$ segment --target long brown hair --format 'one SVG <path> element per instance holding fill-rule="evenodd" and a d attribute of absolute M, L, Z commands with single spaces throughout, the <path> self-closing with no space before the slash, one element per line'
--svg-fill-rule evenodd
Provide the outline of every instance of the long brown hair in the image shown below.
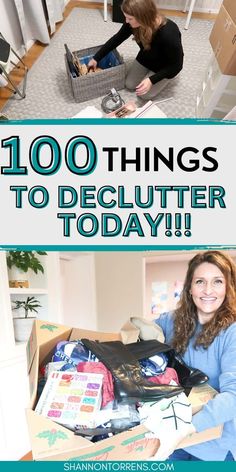
<path fill-rule="evenodd" d="M 141 43 L 146 50 L 150 49 L 152 39 L 154 32 L 162 26 L 166 24 L 166 18 L 158 12 L 158 10 L 154 0 L 123 0 L 121 7 L 122 11 L 126 14 L 134 17 L 141 26 L 133 29 L 134 37 L 137 43 Z"/>
<path fill-rule="evenodd" d="M 202 326 L 201 332 L 196 338 L 195 347 L 200 346 L 206 348 L 212 343 L 214 339 L 220 332 L 228 327 L 234 322 L 236 322 L 236 268 L 235 264 L 231 258 L 225 254 L 219 251 L 208 251 L 198 254 L 190 260 L 181 297 L 177 308 L 174 314 L 174 333 L 172 345 L 178 353 L 184 353 L 190 340 L 194 333 L 197 325 L 197 309 L 192 299 L 190 292 L 193 276 L 196 269 L 199 265 L 205 262 L 211 263 L 218 267 L 225 277 L 226 285 L 226 295 L 224 300 L 220 307 L 216 310 L 214 317 L 208 322 Z"/>

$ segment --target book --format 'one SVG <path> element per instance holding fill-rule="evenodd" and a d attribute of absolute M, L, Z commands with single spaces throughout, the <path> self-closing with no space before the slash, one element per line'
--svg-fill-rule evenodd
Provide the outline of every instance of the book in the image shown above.
<path fill-rule="evenodd" d="M 73 57 L 72 53 L 68 47 L 67 43 L 66 45 L 65 43 L 64 45 L 66 52 L 66 57 L 69 69 L 70 72 L 73 78 L 75 78 L 79 76 L 78 72 L 74 64 Z"/>
<path fill-rule="evenodd" d="M 102 392 L 103 374 L 55 371 L 50 373 L 46 382 L 45 386 L 35 409 L 37 413 L 63 425 L 73 428 L 77 426 L 81 427 L 94 428 L 96 425 L 96 412 L 100 410 L 102 399 Z"/>

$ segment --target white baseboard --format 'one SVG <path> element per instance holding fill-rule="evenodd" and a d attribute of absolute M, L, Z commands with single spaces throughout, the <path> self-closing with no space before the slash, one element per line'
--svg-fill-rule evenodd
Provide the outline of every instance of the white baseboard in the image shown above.
<path fill-rule="evenodd" d="M 197 5 L 194 9 L 194 12 L 204 13 L 213 14 L 218 14 L 219 10 L 219 8 L 215 8 L 197 7 Z M 164 5 L 159 2 L 159 5 L 158 5 L 160 9 L 167 9 L 175 11 L 184 11 L 177 6 L 176 6 L 165 4 Z M 187 12 L 186 13 L 187 15 Z"/>
<path fill-rule="evenodd" d="M 173 4 L 173 0 L 171 2 L 158 0 L 158 7 L 161 9 L 169 9 L 175 11 L 182 11 L 182 8 L 178 6 L 178 0 L 175 0 L 176 4 Z M 219 11 L 219 7 L 217 6 L 208 8 L 207 6 L 201 7 L 196 4 L 194 11 L 197 12 L 213 14 L 217 14 Z M 103 3 L 103 0 L 79 0 L 84 2 L 85 3 L 95 2 L 99 3 Z M 108 4 L 112 4 L 112 0 L 108 0 Z M 212 2 L 209 3 L 212 5 Z"/>

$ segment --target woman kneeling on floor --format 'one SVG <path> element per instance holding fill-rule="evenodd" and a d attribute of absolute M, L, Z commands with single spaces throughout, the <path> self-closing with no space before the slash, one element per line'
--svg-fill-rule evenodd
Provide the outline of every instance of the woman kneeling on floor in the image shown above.
<path fill-rule="evenodd" d="M 88 65 L 89 68 L 96 69 L 98 62 L 110 52 L 122 43 L 132 35 L 139 46 L 140 50 L 136 58 L 132 64 L 127 74 L 126 81 L 126 86 L 129 90 L 136 91 L 136 95 L 146 100 L 153 99 L 181 70 L 183 66 L 183 49 L 181 41 L 181 34 L 176 23 L 160 14 L 154 0 L 123 0 L 121 7 L 125 17 L 125 22 L 117 33 L 108 40 L 100 49 L 90 61 Z"/>

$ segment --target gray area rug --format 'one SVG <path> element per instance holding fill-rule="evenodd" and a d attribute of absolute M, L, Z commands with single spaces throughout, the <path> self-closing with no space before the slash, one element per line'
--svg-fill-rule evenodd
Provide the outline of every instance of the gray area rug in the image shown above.
<path fill-rule="evenodd" d="M 73 98 L 66 74 L 64 58 L 64 42 L 72 51 L 102 44 L 120 28 L 120 24 L 112 22 L 110 18 L 104 23 L 102 10 L 97 10 L 74 8 L 71 13 L 32 68 L 28 74 L 26 98 L 22 100 L 11 98 L 4 107 L 4 111 L 10 119 L 67 118 L 75 115 L 89 105 L 93 105 L 100 110 L 101 98 L 93 99 L 88 102 L 76 103 Z M 162 111 L 169 117 L 195 117 L 196 98 L 204 73 L 212 52 L 208 38 L 213 25 L 212 21 L 192 19 L 189 30 L 184 31 L 185 18 L 173 17 L 182 33 L 185 56 L 184 67 L 179 76 L 170 83 L 158 96 L 157 100 L 163 100 L 170 97 L 174 98 L 159 105 Z M 130 38 L 117 49 L 122 54 L 127 65 L 135 58 L 138 50 L 136 43 Z M 140 106 L 144 103 L 133 93 L 123 89 L 120 94 L 125 101 L 132 99 Z"/>

